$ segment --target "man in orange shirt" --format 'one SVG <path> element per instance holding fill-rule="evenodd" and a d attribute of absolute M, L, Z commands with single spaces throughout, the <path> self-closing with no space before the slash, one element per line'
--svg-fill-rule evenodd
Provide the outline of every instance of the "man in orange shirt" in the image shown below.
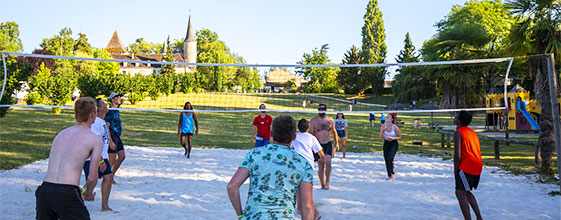
<path fill-rule="evenodd" d="M 472 115 L 465 111 L 461 111 L 454 119 L 454 122 L 458 127 L 454 135 L 454 161 L 455 187 L 455 193 L 459 203 L 464 219 L 471 219 L 470 208 L 470 204 L 478 220 L 482 219 L 476 199 L 470 190 L 477 188 L 482 170 L 482 163 L 479 139 L 476 133 L 468 127 L 472 120 Z"/>

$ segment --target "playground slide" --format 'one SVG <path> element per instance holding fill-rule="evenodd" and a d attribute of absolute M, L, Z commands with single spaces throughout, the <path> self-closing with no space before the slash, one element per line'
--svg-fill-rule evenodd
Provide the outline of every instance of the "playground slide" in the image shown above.
<path fill-rule="evenodd" d="M 534 129 L 539 130 L 540 130 L 540 128 L 538 124 L 533 118 L 530 114 L 526 109 L 525 103 L 521 101 L 517 101 L 516 106 L 517 110 L 521 111 L 521 112 Z"/>

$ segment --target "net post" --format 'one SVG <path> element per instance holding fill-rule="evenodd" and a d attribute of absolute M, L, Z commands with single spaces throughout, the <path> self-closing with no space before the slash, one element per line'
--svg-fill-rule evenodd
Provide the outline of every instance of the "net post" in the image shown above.
<path fill-rule="evenodd" d="M 1 92 L 0 93 L 0 99 L 2 99 L 4 92 L 7 79 L 7 69 L 6 64 L 7 66 L 5 59 L 5 52 L 3 51 L 0 53 L 2 54 L 2 58 L 4 74 L 4 78 Z"/>
<path fill-rule="evenodd" d="M 554 54 L 551 53 L 546 57 L 548 64 L 549 87 L 550 93 L 550 99 L 552 107 L 552 119 L 554 130 L 555 145 L 557 154 L 557 161 L 559 177 L 560 178 L 559 182 L 561 183 L 561 162 L 560 158 L 561 146 L 561 130 L 560 114 L 558 105 L 559 105 L 557 98 L 558 84 L 557 80 L 557 76 L 555 68 L 554 58 Z M 561 190 L 561 184 L 560 187 Z"/>
<path fill-rule="evenodd" d="M 508 104 L 509 106 L 507 95 L 507 83 L 509 75 L 510 70 L 513 62 L 513 58 L 510 58 L 510 61 L 505 75 L 504 84 L 504 90 L 505 116 L 505 138 L 508 140 L 509 138 L 509 128 L 508 123 L 509 119 L 508 118 L 509 108 Z M 509 143 L 509 142 L 507 140 L 506 144 L 508 147 Z"/>

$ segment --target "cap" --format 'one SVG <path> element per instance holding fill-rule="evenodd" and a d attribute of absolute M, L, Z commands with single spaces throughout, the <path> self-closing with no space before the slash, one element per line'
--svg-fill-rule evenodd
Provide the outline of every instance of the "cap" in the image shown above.
<path fill-rule="evenodd" d="M 110 99 L 108 100 L 110 100 L 115 97 L 118 96 L 123 96 L 121 94 L 115 93 L 111 93 L 108 98 Z"/>

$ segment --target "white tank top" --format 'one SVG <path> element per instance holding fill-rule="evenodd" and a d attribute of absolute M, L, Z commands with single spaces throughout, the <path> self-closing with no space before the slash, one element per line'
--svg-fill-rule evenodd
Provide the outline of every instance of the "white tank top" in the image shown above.
<path fill-rule="evenodd" d="M 388 131 L 384 130 L 384 136 L 387 137 L 392 137 L 392 138 L 396 137 L 396 133 L 395 132 L 393 124 L 392 126 L 392 131 L 390 132 L 386 132 Z"/>

